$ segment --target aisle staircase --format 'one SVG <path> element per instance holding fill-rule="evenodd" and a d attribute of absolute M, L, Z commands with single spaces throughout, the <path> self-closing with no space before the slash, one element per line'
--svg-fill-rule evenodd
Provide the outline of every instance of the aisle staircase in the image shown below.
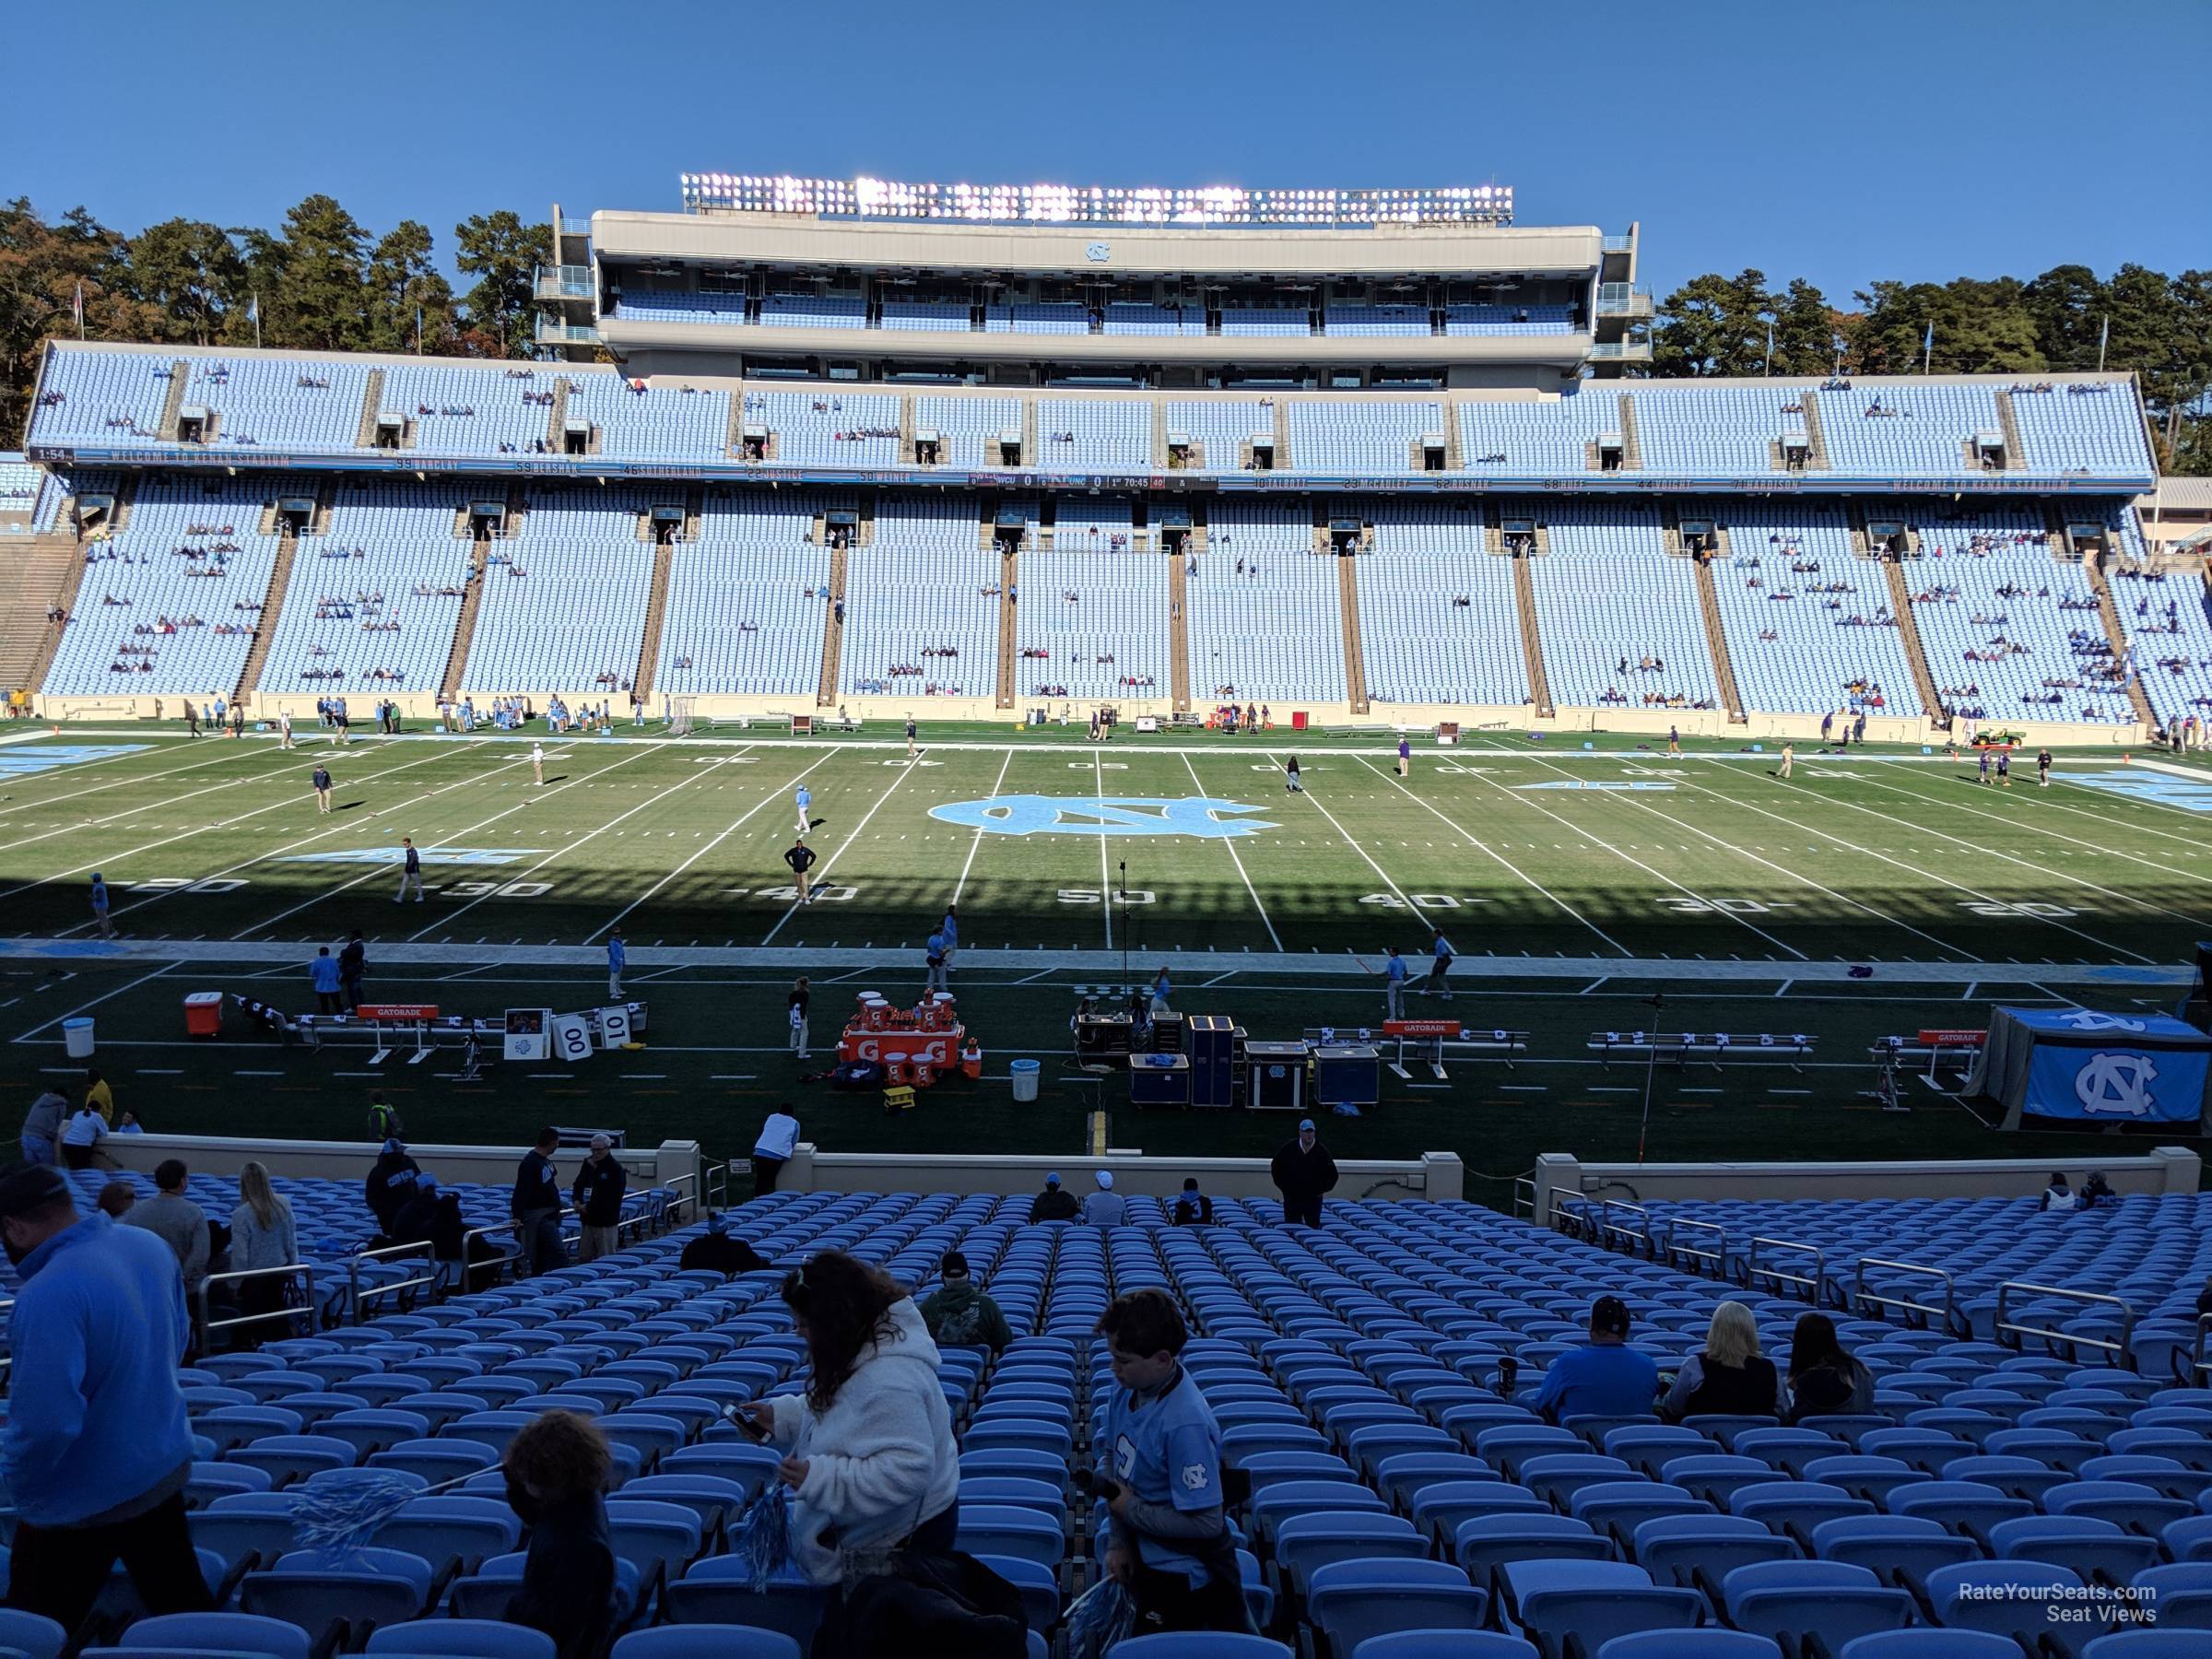
<path fill-rule="evenodd" d="M 841 651 L 842 621 L 841 612 L 846 591 L 848 552 L 843 547 L 831 549 L 830 600 L 824 607 L 825 629 L 817 701 L 818 707 L 835 707 Z"/>
<path fill-rule="evenodd" d="M 1337 560 L 1342 641 L 1347 696 L 1352 714 L 1364 714 L 1369 712 L 1370 700 L 1365 681 L 1358 590 L 1357 556 L 1338 556 Z"/>
<path fill-rule="evenodd" d="M 1700 605 L 1716 679 L 1730 724 L 1747 723 L 1728 649 L 1711 560 L 1697 558 L 1693 562 Z"/>
<path fill-rule="evenodd" d="M 460 699 L 463 677 L 473 639 L 487 576 L 489 544 L 482 541 L 473 544 L 470 576 L 458 618 L 447 664 L 441 680 L 441 700 L 451 701 Z"/>
<path fill-rule="evenodd" d="M 256 693 L 299 554 L 299 539 L 288 524 L 280 538 L 268 588 L 257 616 L 249 653 L 229 699 L 233 705 L 252 706 L 249 699 Z"/>
<path fill-rule="evenodd" d="M 657 662 L 663 646 L 676 542 L 665 542 L 655 547 L 647 615 L 637 665 L 631 682 L 631 696 L 641 702 L 650 701 L 657 671 Z"/>
<path fill-rule="evenodd" d="M 1530 559 L 1524 557 L 1512 559 L 1513 585 L 1527 680 L 1537 715 L 1549 720 L 1555 713 L 1543 658 Z"/>
<path fill-rule="evenodd" d="M 1017 623 L 1017 603 L 1014 597 L 1018 578 L 1019 554 L 1014 553 L 1002 558 L 1000 569 L 1000 601 L 996 707 L 1008 710 L 1016 708 L 1018 688 Z"/>
<path fill-rule="evenodd" d="M 66 532 L 8 538 L 8 559 L 0 559 L 0 694 L 37 690 L 59 649 L 65 625 L 47 620 L 51 609 L 73 610 L 86 568 L 76 535 Z"/>
<path fill-rule="evenodd" d="M 1169 577 L 1171 606 L 1171 712 L 1184 713 L 1192 708 L 1189 668 L 1186 553 L 1178 550 L 1169 558 Z"/>
<path fill-rule="evenodd" d="M 1900 559 L 1883 555 L 1877 559 L 1884 571 L 1888 588 L 1891 614 L 1897 618 L 1902 643 L 1917 690 L 1932 722 L 1947 729 L 1950 724 L 1950 713 L 1939 696 L 1927 659 L 1912 602 L 1910 588 Z"/>
<path fill-rule="evenodd" d="M 2083 557 L 2081 565 L 2098 606 L 2100 617 L 2116 665 L 2126 663 L 2128 643 L 2115 598 L 2099 557 Z M 2137 672 L 2127 673 L 2126 687 L 2136 719 L 2143 724 L 2147 732 L 2159 724 L 2157 716 Z"/>
<path fill-rule="evenodd" d="M 1810 453 L 1809 470 L 1829 470 L 1830 464 L 1818 395 L 1809 386 L 1799 395 Z"/>

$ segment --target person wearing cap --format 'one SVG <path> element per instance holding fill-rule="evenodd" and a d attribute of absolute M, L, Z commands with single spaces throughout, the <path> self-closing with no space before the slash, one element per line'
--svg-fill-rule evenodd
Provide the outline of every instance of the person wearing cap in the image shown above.
<path fill-rule="evenodd" d="M 593 1135 L 589 1155 L 577 1172 L 570 1196 L 580 1216 L 582 1231 L 580 1260 L 587 1263 L 619 1250 L 618 1232 L 627 1184 L 627 1172 L 620 1161 L 611 1158 L 611 1138 L 603 1133 Z"/>
<path fill-rule="evenodd" d="M 1531 1406 L 1555 1424 L 1580 1415 L 1628 1417 L 1652 1413 L 1658 1390 L 1658 1369 L 1653 1359 L 1627 1345 L 1631 1316 L 1626 1303 L 1617 1297 L 1606 1294 L 1593 1303 L 1589 1319 L 1589 1343 L 1551 1360 Z"/>
<path fill-rule="evenodd" d="M 687 1241 L 678 1262 L 678 1271 L 704 1270 L 727 1277 L 767 1269 L 771 1265 L 745 1240 L 731 1234 L 727 1217 L 719 1210 L 709 1214 L 704 1231 Z"/>
<path fill-rule="evenodd" d="M 434 1174 L 424 1172 L 416 1177 L 405 1190 L 403 1201 L 391 1222 L 389 1232 L 394 1243 L 419 1243 L 433 1241 L 436 1232 L 442 1203 L 447 1196 Z"/>
<path fill-rule="evenodd" d="M 386 1139 L 364 1183 L 364 1200 L 383 1236 L 392 1237 L 398 1214 L 411 1197 L 415 1182 L 422 1172 L 418 1164 L 409 1156 L 402 1140 L 395 1134 Z"/>
<path fill-rule="evenodd" d="M 1277 1150 L 1271 1163 L 1271 1178 L 1281 1194 L 1285 1225 L 1322 1226 L 1322 1197 L 1336 1186 L 1339 1177 L 1334 1158 L 1319 1141 L 1314 1121 L 1309 1118 L 1300 1120 L 1296 1136 Z"/>
<path fill-rule="evenodd" d="M 1214 1211 L 1210 1197 L 1203 1194 L 1196 1177 L 1187 1177 L 1171 1212 L 1171 1223 L 1179 1227 L 1211 1223 L 1214 1219 Z"/>
<path fill-rule="evenodd" d="M 1029 1219 L 1031 1224 L 1047 1221 L 1070 1221 L 1076 1219 L 1080 1212 L 1078 1204 L 1073 1195 L 1063 1189 L 1060 1175 L 1056 1172 L 1048 1173 L 1044 1188 L 1032 1201 Z"/>
<path fill-rule="evenodd" d="M 59 1135 L 69 1110 L 66 1098 L 53 1088 L 41 1090 L 28 1112 L 21 1129 L 21 1147 L 24 1163 L 52 1165 L 57 1161 Z"/>
<path fill-rule="evenodd" d="M 209 1271 L 210 1238 L 207 1217 L 200 1206 L 185 1195 L 189 1171 L 183 1160 L 169 1158 L 159 1164 L 153 1173 L 158 1195 L 134 1206 L 126 1224 L 151 1231 L 167 1241 L 179 1262 L 186 1294 L 196 1300 L 204 1287 Z"/>
<path fill-rule="evenodd" d="M 531 1150 L 520 1160 L 511 1200 L 511 1213 L 520 1244 L 521 1259 L 517 1265 L 535 1276 L 569 1265 L 559 1226 L 560 1194 L 552 1155 L 560 1144 L 558 1131 L 549 1125 L 540 1129 Z"/>
<path fill-rule="evenodd" d="M 995 1355 L 1012 1342 L 1012 1333 L 1004 1314 L 993 1299 L 975 1286 L 966 1256 L 958 1250 L 947 1252 L 940 1261 L 941 1287 L 922 1302 L 920 1312 L 932 1337 L 941 1347 L 984 1347 Z"/>
<path fill-rule="evenodd" d="M 1115 1190 L 1112 1171 L 1101 1170 L 1094 1173 L 1095 1190 L 1084 1197 L 1080 1208 L 1080 1219 L 1087 1225 L 1110 1227 L 1124 1225 L 1127 1221 L 1127 1206 L 1125 1197 Z"/>
<path fill-rule="evenodd" d="M 151 1615 L 211 1610 L 213 1603 L 186 1529 L 184 1495 L 194 1449 L 177 1374 L 192 1328 L 176 1257 L 161 1240 L 98 1214 L 79 1218 L 61 1172 L 41 1165 L 0 1176 L 0 1240 L 21 1277 L 9 1320 L 9 1347 L 15 1357 L 7 1419 L 0 1436 L 0 1478 L 18 1514 L 6 1604 L 74 1630 L 86 1619 L 120 1559 Z"/>
<path fill-rule="evenodd" d="M 801 1130 L 800 1124 L 787 1102 L 764 1121 L 751 1156 L 756 1195 L 772 1194 L 776 1189 L 782 1170 L 794 1154 Z"/>

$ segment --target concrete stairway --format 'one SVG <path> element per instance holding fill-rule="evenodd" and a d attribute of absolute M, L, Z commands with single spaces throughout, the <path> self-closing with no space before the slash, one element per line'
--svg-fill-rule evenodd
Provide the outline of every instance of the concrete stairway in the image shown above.
<path fill-rule="evenodd" d="M 1336 560 L 1340 600 L 1340 621 L 1347 697 L 1353 714 L 1368 713 L 1370 702 L 1366 685 L 1359 616 L 1356 556 L 1339 556 Z"/>
<path fill-rule="evenodd" d="M 2128 644 L 2116 601 L 2098 557 L 2084 557 L 2081 565 L 2098 605 L 2099 615 L 2116 663 L 2125 664 Z M 2155 711 L 2143 686 L 2139 673 L 2130 672 L 2125 682 L 2136 720 L 2143 724 L 2147 731 L 2159 724 Z"/>
<path fill-rule="evenodd" d="M 57 652 L 65 625 L 49 621 L 46 614 L 54 608 L 72 609 L 86 569 L 77 542 L 72 534 L 57 533 L 9 539 L 7 559 L 0 560 L 0 693 L 37 690 Z"/>
<path fill-rule="evenodd" d="M 488 543 L 475 543 L 472 554 L 472 573 L 456 624 L 455 632 L 441 683 L 441 698 L 447 700 L 459 700 L 462 681 L 480 607 L 488 571 Z"/>
<path fill-rule="evenodd" d="M 269 585 L 257 618 L 249 653 L 230 698 L 231 703 L 251 706 L 250 699 L 256 693 L 298 557 L 300 542 L 288 527 L 280 539 Z"/>
<path fill-rule="evenodd" d="M 1018 695 L 1017 604 L 1015 596 L 1018 576 L 1019 554 L 1009 554 L 1002 559 L 1000 571 L 1000 601 L 996 705 L 999 709 L 1014 709 Z"/>
<path fill-rule="evenodd" d="M 1169 557 L 1169 577 L 1171 606 L 1171 711 L 1180 714 L 1192 709 L 1189 666 L 1186 555 L 1179 550 Z"/>
<path fill-rule="evenodd" d="M 1808 387 L 1800 395 L 1810 452 L 1809 470 L 1828 470 L 1830 464 L 1818 394 Z"/>
<path fill-rule="evenodd" d="M 824 639 L 817 700 L 818 707 L 835 707 L 841 651 L 842 620 L 840 613 L 845 597 L 848 560 L 846 548 L 832 548 L 830 580 L 831 601 L 825 605 Z"/>
<path fill-rule="evenodd" d="M 1552 718 L 1555 713 L 1543 658 L 1537 613 L 1534 596 L 1533 577 L 1529 558 L 1517 558 L 1512 560 L 1514 590 L 1527 679 L 1538 717 Z"/>
<path fill-rule="evenodd" d="M 1730 724 L 1745 724 L 1747 719 L 1726 643 L 1723 618 L 1717 596 L 1715 579 L 1709 560 L 1700 559 L 1692 560 L 1700 609 L 1716 680 Z"/>
<path fill-rule="evenodd" d="M 2012 393 L 2002 388 L 1994 394 L 2002 439 L 2005 446 L 2006 469 L 2009 471 L 2024 469 L 2027 465 L 2023 439 L 2017 420 Z"/>
<path fill-rule="evenodd" d="M 1950 723 L 1950 715 L 1939 694 L 1928 664 L 1911 598 L 1910 587 L 1900 561 L 1893 557 L 1879 558 L 1888 582 L 1891 612 L 1897 618 L 1901 640 L 1917 690 L 1932 722 L 1947 728 Z"/>
<path fill-rule="evenodd" d="M 656 545 L 646 621 L 637 665 L 632 677 L 632 695 L 642 700 L 650 701 L 664 638 L 676 543 Z"/>

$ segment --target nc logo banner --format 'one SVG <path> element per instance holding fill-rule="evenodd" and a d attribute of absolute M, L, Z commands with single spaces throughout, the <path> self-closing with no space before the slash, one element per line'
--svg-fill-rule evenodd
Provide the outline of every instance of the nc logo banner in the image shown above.
<path fill-rule="evenodd" d="M 1242 837 L 1277 826 L 1272 822 L 1227 815 L 1257 813 L 1259 806 L 1214 798 L 1063 797 L 1016 794 L 983 800 L 945 804 L 932 808 L 930 815 L 938 820 L 991 833 L 1009 835 L 1060 834 L 1088 836 L 1175 835 L 1216 839 Z"/>

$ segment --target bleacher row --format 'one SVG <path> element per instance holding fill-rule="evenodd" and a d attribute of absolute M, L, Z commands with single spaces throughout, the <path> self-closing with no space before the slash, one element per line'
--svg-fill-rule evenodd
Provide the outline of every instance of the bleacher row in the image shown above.
<path fill-rule="evenodd" d="M 1210 405 L 1243 436 L 1272 429 L 1275 402 L 1287 402 L 1291 441 L 1274 464 L 1283 472 L 1414 475 L 1428 469 L 1415 444 L 1457 427 L 1461 472 L 1488 477 L 1586 477 L 1595 439 L 1624 435 L 1624 399 L 1640 438 L 1638 477 L 1773 479 L 1780 442 L 1805 434 L 1804 398 L 1818 397 L 1830 475 L 1847 477 L 1988 478 L 1971 451 L 1978 439 L 2002 433 L 1998 393 L 2009 392 L 2022 447 L 2003 476 L 2011 482 L 2109 477 L 2145 488 L 2155 472 L 2137 395 L 2126 379 L 2069 381 L 2045 391 L 1980 382 L 1887 378 L 1823 392 L 1811 382 L 1590 382 L 1563 397 L 1408 398 L 1371 394 L 1231 394 L 1173 401 L 1172 427 Z M 192 406 L 211 411 L 215 451 L 354 454 L 361 442 L 369 363 L 198 355 L 54 344 L 49 349 L 31 422 L 31 447 L 180 448 L 159 435 L 174 362 L 186 362 Z M 564 423 L 586 421 L 597 435 L 588 459 L 730 465 L 730 392 L 627 380 L 615 370 L 432 363 L 403 359 L 383 362 L 380 413 L 405 419 L 412 453 L 483 459 L 559 451 L 551 425 L 556 386 L 568 387 Z M 747 389 L 741 414 L 778 435 L 778 463 L 901 467 L 899 395 L 828 384 L 806 391 Z M 1153 402 L 1147 397 L 1038 395 L 1039 453 L 1022 455 L 1024 470 L 1152 471 Z M 1018 404 L 1004 395 L 918 397 L 916 427 L 975 430 L 956 407 L 974 400 L 989 408 L 988 436 L 1019 430 Z M 1194 470 L 1235 473 L 1246 464 L 1226 444 Z M 994 453 L 947 456 L 940 463 L 967 468 L 1000 465 Z M 1270 333 L 1271 316 L 1304 318 L 1304 312 L 1254 313 L 1237 332 Z"/>
<path fill-rule="evenodd" d="M 1861 1417 L 1539 1419 L 1522 1401 L 1575 1344 L 1592 1298 L 1615 1293 L 1633 1311 L 1631 1340 L 1669 1370 L 1696 1348 L 1724 1296 L 1752 1307 L 1766 1351 L 1780 1359 L 1806 1301 L 1691 1276 L 1463 1204 L 1334 1204 L 1324 1230 L 1280 1228 L 1275 1206 L 1218 1199 L 1212 1228 L 1169 1228 L 1156 1198 L 1133 1196 L 1130 1226 L 1025 1225 L 1029 1197 L 782 1194 L 735 1211 L 736 1228 L 778 1268 L 838 1247 L 925 1288 L 944 1250 L 960 1248 L 1016 1335 L 1004 1353 L 947 1349 L 940 1371 L 961 1449 L 959 1541 L 1020 1588 L 1036 1653 L 1101 1559 L 1100 1516 L 1076 1500 L 1069 1470 L 1092 1464 L 1110 1375 L 1094 1324 L 1112 1295 L 1151 1286 L 1178 1298 L 1195 1331 L 1182 1359 L 1223 1429 L 1223 1456 L 1252 1487 L 1231 1516 L 1254 1626 L 1319 1659 L 1576 1653 L 1625 1659 L 1819 1653 L 1853 1659 L 2203 1651 L 2212 1608 L 2212 1390 L 2178 1386 L 2147 1347 L 2112 1366 L 2075 1351 L 2092 1329 L 2053 1326 L 2018 1349 L 1994 1342 L 1970 1298 L 1970 1335 L 1838 1312 L 1839 1331 L 1875 1377 L 1873 1409 Z M 370 1650 L 544 1659 L 444 1618 L 497 1619 L 519 1573 L 519 1527 L 500 1496 L 500 1449 L 536 1411 L 567 1408 L 594 1417 L 616 1449 L 619 1486 L 608 1503 L 624 1601 L 618 1627 L 728 1626 L 625 1653 L 746 1653 L 738 1629 L 777 1631 L 803 1646 L 820 1614 L 819 1592 L 782 1577 L 754 1592 L 726 1525 L 778 1462 L 722 1421 L 723 1407 L 802 1385 L 806 1353 L 769 1271 L 733 1278 L 676 1271 L 679 1233 L 594 1263 L 204 1362 L 185 1374 L 192 1421 L 210 1444 L 188 1488 L 195 1545 L 224 1606 L 298 1630 L 212 1624 L 139 1626 L 128 1646 L 260 1652 L 297 1659 L 337 1620 L 379 1630 Z M 1662 1206 L 1661 1222 L 1705 1218 L 1736 1239 L 1784 1223 L 1832 1245 L 1831 1265 L 1865 1243 L 1931 1253 L 1962 1275 L 2089 1276 L 2153 1325 L 2212 1259 L 2212 1199 L 2193 1194 L 2043 1218 L 2030 1200 L 1773 1206 Z M 360 1468 L 461 1489 L 413 1500 L 355 1558 L 294 1552 L 286 1486 L 356 1480 Z M 2043 1609 L 2088 1585 L 2154 1596 L 2159 1636 L 2187 1633 L 2199 1646 L 2087 1646 L 2101 1626 L 2050 1622 Z M 1124 1659 L 1230 1659 L 1246 1648 L 1193 1637 Z"/>
<path fill-rule="evenodd" d="M 726 291 L 628 288 L 616 293 L 606 315 L 626 320 L 772 327 L 909 330 L 971 332 L 974 309 L 967 302 L 884 299 L 877 324 L 869 323 L 867 303 L 860 294 L 770 291 L 750 319 L 745 294 Z M 1114 300 L 1096 310 L 1077 301 L 988 303 L 982 308 L 983 333 L 1203 337 L 1208 331 L 1206 307 Z M 1220 335 L 1234 337 L 1322 335 L 1350 337 L 1428 336 L 1437 332 L 1434 314 L 1427 304 L 1326 304 L 1316 314 L 1305 307 L 1221 306 Z M 1453 336 L 1568 334 L 1575 331 L 1575 306 L 1560 303 L 1518 305 L 1486 303 L 1444 306 L 1442 333 Z"/>
<path fill-rule="evenodd" d="M 125 528 L 86 547 L 87 571 L 43 689 L 61 696 L 228 694 L 244 668 L 279 547 L 259 526 L 268 491 L 260 484 L 154 478 L 140 484 Z M 1931 673 L 1947 709 L 1982 720 L 2126 721 L 2134 713 L 2084 570 L 2053 556 L 2041 512 L 1971 503 L 1951 510 L 1895 506 L 1921 548 L 1905 571 Z M 334 482 L 324 533 L 302 538 L 258 685 L 262 691 L 380 695 L 436 690 L 470 581 L 471 545 L 456 529 L 464 488 L 380 479 Z M 1801 500 L 1675 503 L 1678 517 L 1711 510 L 1731 537 L 1712 573 L 1731 659 L 1747 712 L 1924 713 L 1881 567 L 1857 555 L 1843 506 Z M 560 690 L 624 699 L 639 663 L 656 556 L 639 517 L 682 496 L 652 485 L 534 485 L 509 536 L 491 542 L 462 690 L 478 696 Z M 1540 637 L 1556 704 L 1604 708 L 1713 708 L 1719 694 L 1689 560 L 1669 555 L 1660 511 L 1635 500 L 1529 504 L 1548 529 L 1549 555 L 1530 561 Z M 670 694 L 803 695 L 818 688 L 831 570 L 817 519 L 863 507 L 855 493 L 785 490 L 704 501 L 696 539 L 674 546 L 656 688 Z M 1507 561 L 1476 504 L 1381 499 L 1342 504 L 1375 533 L 1359 565 L 1360 640 L 1371 700 L 1519 707 L 1530 694 Z M 1001 561 L 983 544 L 978 500 L 879 497 L 872 541 L 850 551 L 840 693 L 986 696 L 995 692 Z M 1213 502 L 1203 552 L 1191 559 L 1186 622 L 1193 695 L 1335 703 L 1346 696 L 1342 652 L 1311 648 L 1343 632 L 1335 559 L 1315 555 L 1309 501 Z M 1158 528 L 1138 534 L 1127 499 L 1065 497 L 1048 551 L 1030 505 L 1015 613 L 1020 693 L 1093 698 L 1157 691 L 1170 683 L 1171 605 Z M 2112 543 L 2120 624 L 2159 719 L 2212 716 L 2212 600 L 2202 579 L 2151 571 L 2130 508 L 2077 505 L 2068 517 L 2101 519 Z"/>

